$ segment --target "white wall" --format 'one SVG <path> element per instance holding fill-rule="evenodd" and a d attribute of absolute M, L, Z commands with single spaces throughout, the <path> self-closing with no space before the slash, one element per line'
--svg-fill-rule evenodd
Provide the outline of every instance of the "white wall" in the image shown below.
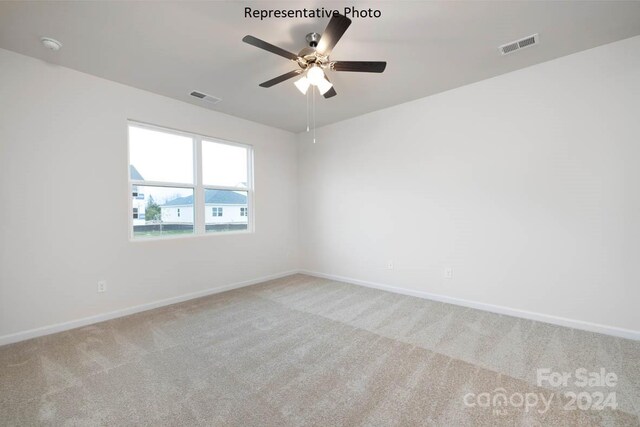
<path fill-rule="evenodd" d="M 239 205 L 205 204 L 205 224 L 246 224 L 248 221 L 248 217 L 241 215 L 241 208 L 247 208 L 247 204 Z M 213 207 L 222 208 L 222 216 L 213 216 Z"/>
<path fill-rule="evenodd" d="M 161 218 L 162 222 L 183 223 L 194 223 L 193 207 L 185 205 L 179 205 L 181 206 L 161 207 Z M 181 213 L 178 217 L 178 210 Z"/>
<path fill-rule="evenodd" d="M 248 205 L 239 205 L 205 204 L 205 224 L 246 224 L 249 217 L 241 215 L 241 208 L 246 208 Z M 194 219 L 193 212 L 193 207 L 189 205 L 161 206 L 161 218 L 163 222 L 184 223 L 193 223 Z M 222 216 L 213 216 L 212 207 L 222 208 Z M 178 209 L 180 209 L 180 216 L 178 216 Z"/>
<path fill-rule="evenodd" d="M 0 49 L 0 276 L 0 342 L 9 340 L 8 335 L 212 288 L 216 288 L 294 270 L 297 266 L 296 142 L 293 134 L 180 102 Z M 254 145 L 255 152 L 256 230 L 254 234 L 216 235 L 159 241 L 130 242 L 128 224 L 127 118 L 135 120 Z M 107 280 L 107 292 L 99 295 L 95 289 L 99 279 Z"/>
<path fill-rule="evenodd" d="M 299 182 L 301 265 L 306 270 L 515 309 L 640 331 L 640 118 L 640 37 L 635 37 L 318 129 L 315 146 L 306 134 L 299 134 Z M 443 269 L 453 267 L 454 279 L 443 279 Z M 388 260 L 394 261 L 394 270 L 386 270 Z"/>
<path fill-rule="evenodd" d="M 299 153 L 296 161 L 296 137 L 290 133 L 210 111 L 0 49 L 0 318 L 0 343 L 14 340 L 22 332 L 211 289 L 291 271 L 299 268 L 407 289 L 640 331 L 637 303 L 640 299 L 640 168 L 636 167 L 640 156 L 640 36 L 319 129 L 317 145 L 311 144 L 306 134 L 298 135 Z M 128 238 L 126 119 L 131 119 L 255 145 L 256 234 L 213 235 L 171 240 L 130 242 Z M 107 293 L 95 293 L 98 279 L 108 280 Z M 442 279 L 443 268 L 454 267 L 454 279 Z M 395 269 L 385 269 L 391 259 Z"/>

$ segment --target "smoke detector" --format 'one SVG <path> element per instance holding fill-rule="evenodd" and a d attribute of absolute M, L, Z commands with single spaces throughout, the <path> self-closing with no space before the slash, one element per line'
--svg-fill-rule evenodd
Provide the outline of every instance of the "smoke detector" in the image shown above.
<path fill-rule="evenodd" d="M 62 47 L 62 43 L 52 38 L 46 37 L 42 37 L 41 40 L 41 44 L 42 42 L 43 46 L 52 51 L 58 51 Z"/>
<path fill-rule="evenodd" d="M 502 55 L 506 55 L 522 49 L 536 45 L 539 41 L 538 40 L 539 36 L 537 33 L 530 36 L 511 42 L 504 44 L 499 47 L 499 50 Z"/>
<path fill-rule="evenodd" d="M 202 100 L 203 101 L 209 103 L 213 105 L 219 103 L 222 99 L 201 92 L 195 91 L 191 91 L 190 95 Z"/>

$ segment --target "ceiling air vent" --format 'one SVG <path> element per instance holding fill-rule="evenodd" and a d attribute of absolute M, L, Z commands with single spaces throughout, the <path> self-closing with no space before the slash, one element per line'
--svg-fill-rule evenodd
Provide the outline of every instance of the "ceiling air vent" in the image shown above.
<path fill-rule="evenodd" d="M 195 91 L 193 91 L 189 94 L 204 101 L 205 102 L 212 104 L 216 104 L 221 101 L 221 99 L 216 97 L 199 92 Z"/>
<path fill-rule="evenodd" d="M 506 55 L 514 52 L 518 50 L 526 48 L 534 45 L 538 43 L 538 33 L 533 35 L 529 36 L 516 41 L 511 42 L 503 45 L 499 47 L 499 50 L 502 55 Z"/>

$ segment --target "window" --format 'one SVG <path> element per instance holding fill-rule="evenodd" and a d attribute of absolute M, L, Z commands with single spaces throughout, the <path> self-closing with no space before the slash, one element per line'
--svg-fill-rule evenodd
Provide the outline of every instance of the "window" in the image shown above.
<path fill-rule="evenodd" d="M 129 160 L 130 206 L 133 213 L 130 223 L 131 235 L 133 239 L 201 234 L 217 232 L 242 231 L 252 231 L 252 219 L 249 214 L 252 198 L 252 150 L 250 146 L 222 141 L 194 134 L 164 129 L 154 126 L 129 122 Z"/>

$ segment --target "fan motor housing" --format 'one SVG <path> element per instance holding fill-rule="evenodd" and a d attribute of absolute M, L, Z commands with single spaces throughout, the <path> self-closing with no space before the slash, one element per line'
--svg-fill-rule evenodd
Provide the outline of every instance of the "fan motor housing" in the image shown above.
<path fill-rule="evenodd" d="M 318 54 L 316 50 L 319 41 L 321 37 L 321 34 L 314 32 L 306 34 L 306 40 L 309 46 L 302 49 L 297 55 L 304 60 L 298 61 L 298 65 L 305 70 L 310 64 L 316 64 L 324 67 L 328 60 L 328 56 L 323 56 Z"/>
<path fill-rule="evenodd" d="M 317 45 L 321 37 L 320 33 L 313 32 L 312 33 L 308 33 L 306 36 L 306 40 L 309 45 L 309 47 L 315 48 Z"/>

